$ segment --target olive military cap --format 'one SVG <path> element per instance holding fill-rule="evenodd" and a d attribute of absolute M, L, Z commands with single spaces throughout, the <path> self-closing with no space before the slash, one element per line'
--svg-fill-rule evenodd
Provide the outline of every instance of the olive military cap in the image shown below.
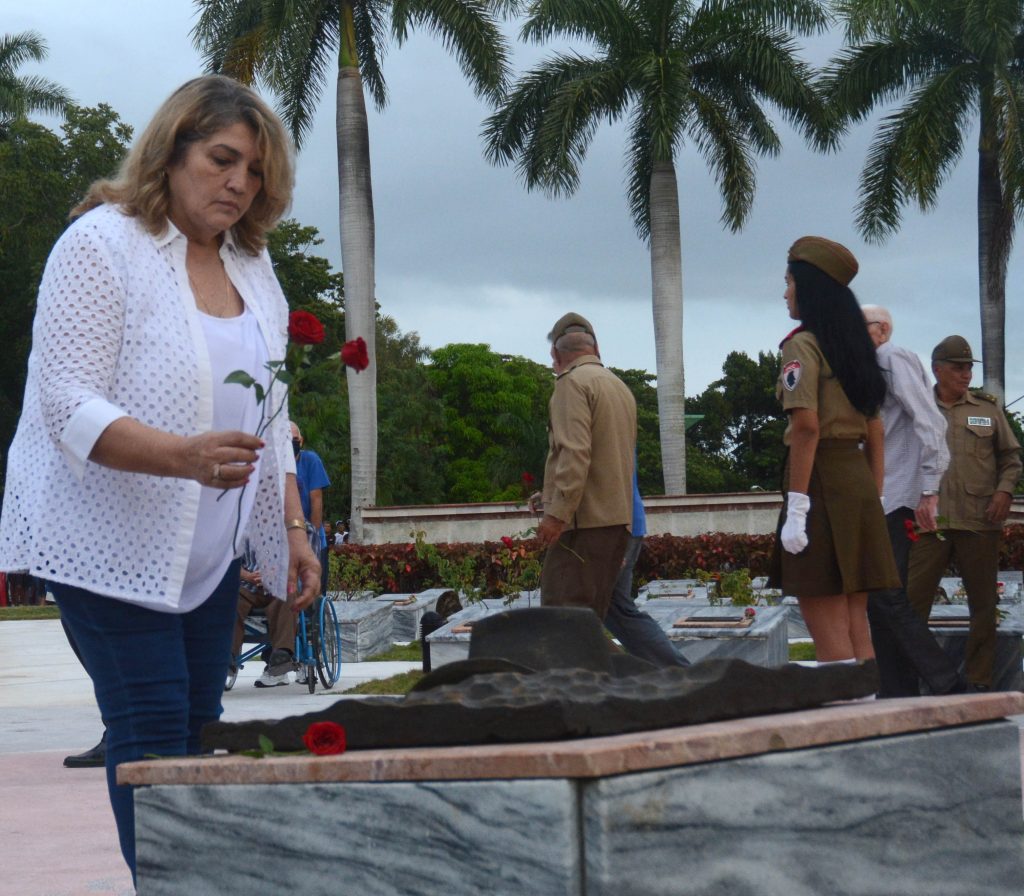
<path fill-rule="evenodd" d="M 981 363 L 972 357 L 972 353 L 969 343 L 960 335 L 950 335 L 943 340 L 932 350 L 931 361 L 959 363 Z"/>
<path fill-rule="evenodd" d="M 847 248 L 839 243 L 818 236 L 804 236 L 795 241 L 789 250 L 787 261 L 804 261 L 816 267 L 844 286 L 848 285 L 860 269 L 857 260 Z"/>
<path fill-rule="evenodd" d="M 585 332 L 591 336 L 595 336 L 592 325 L 582 316 L 573 312 L 564 315 L 556 322 L 548 336 L 549 341 L 555 342 L 564 335 L 569 332 Z"/>

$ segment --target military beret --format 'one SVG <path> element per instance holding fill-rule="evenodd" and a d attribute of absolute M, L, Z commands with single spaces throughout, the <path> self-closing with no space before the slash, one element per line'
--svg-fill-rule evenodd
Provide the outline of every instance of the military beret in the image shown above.
<path fill-rule="evenodd" d="M 958 363 L 976 363 L 977 359 L 973 358 L 969 343 L 960 335 L 951 335 L 942 340 L 932 351 L 931 360 Z"/>
<path fill-rule="evenodd" d="M 795 241 L 789 250 L 787 261 L 804 261 L 816 267 L 844 286 L 850 283 L 859 270 L 858 262 L 852 253 L 844 246 L 836 242 L 818 236 L 804 236 Z"/>
<path fill-rule="evenodd" d="M 564 335 L 569 332 L 584 332 L 592 336 L 595 336 L 592 325 L 582 316 L 573 312 L 564 315 L 557 321 L 548 335 L 548 339 L 553 343 Z"/>

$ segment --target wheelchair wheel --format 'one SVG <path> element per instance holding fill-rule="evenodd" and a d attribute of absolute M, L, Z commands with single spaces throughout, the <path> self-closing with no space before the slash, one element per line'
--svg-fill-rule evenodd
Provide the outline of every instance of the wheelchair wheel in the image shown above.
<path fill-rule="evenodd" d="M 325 688 L 331 688 L 340 678 L 340 654 L 341 650 L 339 629 L 336 612 L 332 600 L 320 598 L 318 609 L 318 635 L 316 646 L 317 669 L 321 682 Z"/>
<path fill-rule="evenodd" d="M 308 691 L 311 695 L 315 692 L 317 675 L 316 674 L 316 666 L 312 662 L 304 666 Z"/>
<path fill-rule="evenodd" d="M 226 679 L 224 691 L 229 691 L 233 688 L 236 682 L 238 674 L 238 667 L 234 665 L 229 667 Z"/>

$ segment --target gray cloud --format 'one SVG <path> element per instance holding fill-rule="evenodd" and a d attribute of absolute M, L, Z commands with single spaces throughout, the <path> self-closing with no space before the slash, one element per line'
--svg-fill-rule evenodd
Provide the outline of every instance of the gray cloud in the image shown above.
<path fill-rule="evenodd" d="M 601 127 L 584 166 L 579 195 L 558 201 L 524 191 L 512 169 L 491 167 L 483 160 L 479 133 L 488 109 L 474 98 L 452 58 L 431 38 L 415 34 L 403 49 L 391 47 L 383 64 L 392 100 L 382 115 L 371 111 L 370 132 L 377 225 L 377 292 L 383 311 L 434 347 L 450 341 L 486 342 L 497 350 L 547 361 L 546 332 L 559 315 L 572 307 L 594 320 L 606 360 L 617 366 L 654 369 L 648 254 L 632 228 L 624 196 L 623 127 Z M 790 327 L 781 296 L 785 249 L 799 234 L 820 233 L 848 244 L 862 264 L 853 286 L 861 301 L 885 304 L 894 312 L 897 340 L 926 357 L 935 343 L 951 332 L 961 332 L 980 352 L 975 209 L 975 155 L 972 142 L 931 215 L 908 208 L 903 229 L 883 246 L 865 245 L 853 228 L 857 179 L 873 129 L 864 125 L 851 132 L 840 153 L 818 156 L 785 127 L 782 156 L 758 162 L 758 199 L 744 231 L 732 235 L 720 225 L 721 202 L 702 159 L 686 148 L 679 159 L 684 275 L 684 342 L 688 393 L 693 394 L 718 377 L 727 352 L 772 350 Z M 67 85 L 80 103 L 108 102 L 130 123 L 142 127 L 158 103 L 178 84 L 199 72 L 199 62 L 187 37 L 194 18 L 191 4 L 76 3 L 47 0 L 6 12 L 4 31 L 39 30 L 50 43 L 50 56 L 42 66 L 25 67 Z M 300 158 L 293 216 L 320 229 L 325 241 L 322 251 L 340 268 L 332 81 L 321 102 L 313 132 Z M 1024 374 L 1019 363 L 1024 322 L 1018 302 L 1024 271 L 1018 249 L 1011 258 L 1006 336 L 1008 400 L 1024 393 Z M 838 43 L 834 34 L 809 43 L 810 61 L 823 62 Z M 523 68 L 547 51 L 520 47 L 516 63 Z"/>

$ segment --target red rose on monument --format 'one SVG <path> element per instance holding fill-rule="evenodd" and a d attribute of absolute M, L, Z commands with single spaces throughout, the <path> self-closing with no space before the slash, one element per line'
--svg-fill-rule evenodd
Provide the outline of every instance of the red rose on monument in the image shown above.
<path fill-rule="evenodd" d="M 324 327 L 314 315 L 306 311 L 298 310 L 290 313 L 289 317 L 288 332 L 289 338 L 295 343 L 301 345 L 314 345 L 322 343 L 325 337 Z"/>
<path fill-rule="evenodd" d="M 514 543 L 512 538 L 508 536 L 502 536 L 500 540 L 506 547 L 510 549 L 514 547 Z"/>
<path fill-rule="evenodd" d="M 307 749 L 315 755 L 334 755 L 344 753 L 347 745 L 345 728 L 331 720 L 311 723 L 303 737 L 303 741 Z"/>
<path fill-rule="evenodd" d="M 362 337 L 357 337 L 356 339 L 346 342 L 342 347 L 340 355 L 343 364 L 354 369 L 357 373 L 367 368 L 369 364 L 368 352 L 366 344 Z"/>

